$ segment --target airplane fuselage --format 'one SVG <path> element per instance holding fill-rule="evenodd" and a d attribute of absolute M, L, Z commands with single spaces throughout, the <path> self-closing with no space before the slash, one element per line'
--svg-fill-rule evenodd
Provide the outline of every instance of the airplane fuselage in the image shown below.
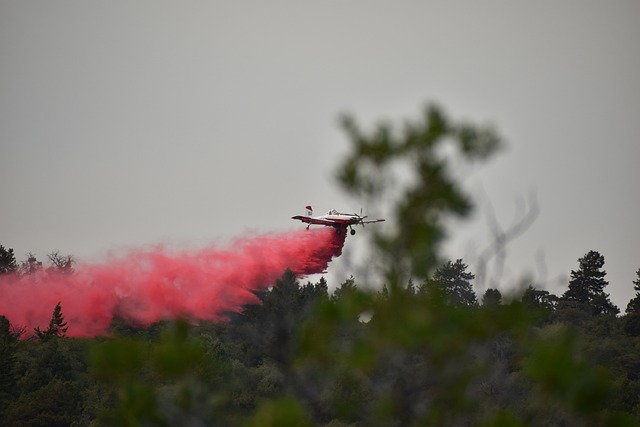
<path fill-rule="evenodd" d="M 370 223 L 381 222 L 385 220 L 383 219 L 365 221 L 366 216 L 364 217 L 357 214 L 348 214 L 339 212 L 335 210 L 331 210 L 327 214 L 319 216 L 306 215 L 308 216 L 299 215 L 291 218 L 308 224 L 307 229 L 312 225 L 321 225 L 334 227 L 339 235 L 348 228 L 350 228 L 352 236 L 356 232 L 351 226 L 361 224 L 362 225 Z M 310 215 L 312 211 L 307 205 L 307 211 Z"/>

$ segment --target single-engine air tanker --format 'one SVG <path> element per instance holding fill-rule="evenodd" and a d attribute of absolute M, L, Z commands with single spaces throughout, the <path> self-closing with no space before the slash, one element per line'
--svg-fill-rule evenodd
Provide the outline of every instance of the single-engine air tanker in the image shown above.
<path fill-rule="evenodd" d="M 307 224 L 307 230 L 312 225 L 321 225 L 334 227 L 337 234 L 342 234 L 348 227 L 352 236 L 357 232 L 353 227 L 355 225 L 363 225 L 373 223 L 382 222 L 386 219 L 366 220 L 367 216 L 362 216 L 362 210 L 360 215 L 353 213 L 342 213 L 335 210 L 330 210 L 327 214 L 318 216 L 313 216 L 313 211 L 311 206 L 306 206 L 306 211 L 307 215 L 303 216 L 304 215 L 293 216 L 292 219 L 299 220 Z"/>

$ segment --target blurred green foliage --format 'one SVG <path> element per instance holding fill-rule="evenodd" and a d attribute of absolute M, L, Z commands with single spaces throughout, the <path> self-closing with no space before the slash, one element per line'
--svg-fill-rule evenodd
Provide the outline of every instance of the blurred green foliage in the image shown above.
<path fill-rule="evenodd" d="M 337 173 L 338 181 L 347 192 L 378 204 L 387 204 L 389 199 L 393 200 L 393 225 L 373 231 L 376 245 L 381 252 L 387 280 L 392 286 L 400 285 L 408 277 L 416 276 L 421 279 L 427 279 L 432 270 L 441 263 L 440 244 L 446 235 L 443 221 L 451 216 L 465 217 L 473 207 L 470 196 L 465 193 L 455 178 L 451 163 L 456 153 L 465 161 L 482 160 L 494 153 L 501 145 L 501 139 L 491 127 L 452 122 L 439 107 L 433 105 L 426 107 L 420 119 L 413 122 L 407 122 L 401 130 L 382 122 L 369 135 L 362 131 L 354 118 L 350 116 L 343 116 L 341 122 L 343 128 L 351 142 L 352 151 L 342 164 Z M 401 184 L 401 175 L 410 173 L 410 182 Z"/>

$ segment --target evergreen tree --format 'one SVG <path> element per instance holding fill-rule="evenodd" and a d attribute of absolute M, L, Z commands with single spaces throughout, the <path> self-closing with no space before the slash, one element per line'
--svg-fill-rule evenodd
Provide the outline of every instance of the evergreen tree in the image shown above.
<path fill-rule="evenodd" d="M 42 341 L 46 341 L 53 337 L 64 337 L 68 328 L 67 324 L 64 320 L 62 313 L 61 307 L 61 303 L 59 301 L 55 307 L 49 325 L 48 329 L 43 331 L 38 327 L 34 328 L 37 335 Z"/>
<path fill-rule="evenodd" d="M 294 272 L 287 269 L 281 278 L 276 280 L 275 286 L 268 291 L 256 293 L 262 304 L 251 304 L 245 306 L 241 315 L 232 316 L 236 330 L 241 340 L 246 347 L 244 357 L 248 365 L 263 363 L 265 356 L 286 366 L 291 359 L 293 349 L 295 330 L 299 322 L 302 310 L 302 293 Z"/>
<path fill-rule="evenodd" d="M 383 300 L 387 300 L 389 297 L 389 290 L 386 284 L 385 285 L 384 283 L 382 288 L 377 294 L 378 297 Z"/>
<path fill-rule="evenodd" d="M 629 335 L 636 336 L 640 335 L 640 269 L 636 272 L 638 279 L 634 281 L 634 289 L 636 293 L 635 297 L 630 300 L 626 308 L 626 317 L 624 325 L 624 331 Z"/>
<path fill-rule="evenodd" d="M 502 302 L 502 296 L 499 290 L 490 288 L 486 290 L 483 296 L 482 301 L 483 306 L 491 306 L 500 305 Z"/>
<path fill-rule="evenodd" d="M 549 309 L 553 309 L 557 301 L 557 296 L 554 295 L 545 290 L 537 289 L 530 285 L 524 292 L 521 298 L 521 302 L 530 307 L 533 307 Z"/>
<path fill-rule="evenodd" d="M 328 298 L 328 285 L 324 277 L 321 277 L 319 281 L 315 285 L 310 282 L 303 286 L 299 290 L 300 300 L 303 310 L 307 312 L 320 301 Z"/>
<path fill-rule="evenodd" d="M 16 378 L 16 349 L 17 339 L 11 332 L 11 328 L 9 320 L 4 316 L 0 315 L 0 405 L 0 414 L 4 413 L 5 408 L 12 398 L 15 393 Z M 0 420 L 0 426 L 4 424 Z"/>
<path fill-rule="evenodd" d="M 336 302 L 348 295 L 351 294 L 357 290 L 357 285 L 355 284 L 355 280 L 353 276 L 351 276 L 343 282 L 339 287 L 334 290 L 332 297 L 331 296 L 332 301 Z"/>
<path fill-rule="evenodd" d="M 638 269 L 636 273 L 638 279 L 633 282 L 634 286 L 634 290 L 636 291 L 635 297 L 630 300 L 626 308 L 626 314 L 636 313 L 640 314 L 640 269 Z"/>
<path fill-rule="evenodd" d="M 18 267 L 16 261 L 12 247 L 6 250 L 4 246 L 0 245 L 0 274 L 13 273 L 17 272 Z"/>
<path fill-rule="evenodd" d="M 271 290 L 264 302 L 266 308 L 271 309 L 279 313 L 283 313 L 287 312 L 292 313 L 297 313 L 300 303 L 300 289 L 297 282 L 295 273 L 291 270 L 287 269 L 281 278 L 276 280 L 276 284 Z"/>
<path fill-rule="evenodd" d="M 470 281 L 476 277 L 471 273 L 466 271 L 467 265 L 462 262 L 462 259 L 457 259 L 455 263 L 448 261 L 435 271 L 432 280 L 433 285 L 437 286 L 445 295 L 448 302 L 455 305 L 472 306 L 477 306 L 477 298 Z"/>
<path fill-rule="evenodd" d="M 571 279 L 569 283 L 568 289 L 563 295 L 561 299 L 563 303 L 588 312 L 594 315 L 615 315 L 619 313 L 619 309 L 609 299 L 609 295 L 603 291 L 609 282 L 604 279 L 607 272 L 601 269 L 604 265 L 604 257 L 596 251 L 591 250 L 585 256 L 579 259 L 579 269 L 571 272 Z"/>

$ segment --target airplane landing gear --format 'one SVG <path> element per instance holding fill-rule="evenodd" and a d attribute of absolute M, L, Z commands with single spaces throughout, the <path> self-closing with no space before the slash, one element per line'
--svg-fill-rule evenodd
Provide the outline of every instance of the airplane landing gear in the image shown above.
<path fill-rule="evenodd" d="M 351 235 L 355 235 L 356 234 L 356 230 L 355 229 L 351 229 L 350 232 Z"/>

